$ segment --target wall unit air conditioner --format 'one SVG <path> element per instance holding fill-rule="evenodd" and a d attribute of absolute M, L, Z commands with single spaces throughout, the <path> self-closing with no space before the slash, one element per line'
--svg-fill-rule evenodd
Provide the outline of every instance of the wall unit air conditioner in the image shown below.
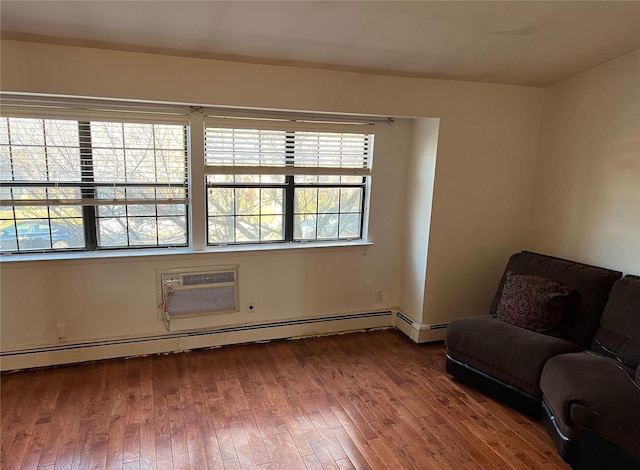
<path fill-rule="evenodd" d="M 238 275 L 238 265 L 232 266 L 219 266 L 208 268 L 195 268 L 157 271 L 159 304 L 166 327 L 170 330 L 170 320 L 196 316 L 237 312 L 239 308 Z"/>

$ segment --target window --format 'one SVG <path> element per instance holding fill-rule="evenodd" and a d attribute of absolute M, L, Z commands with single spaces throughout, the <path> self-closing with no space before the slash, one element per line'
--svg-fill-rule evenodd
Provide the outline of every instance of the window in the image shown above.
<path fill-rule="evenodd" d="M 361 240 L 365 239 L 374 137 L 371 125 L 391 120 L 359 120 L 333 115 L 327 122 L 310 115 L 191 107 L 184 105 L 66 98 L 0 93 L 0 254 L 40 253 L 176 247 L 204 249 L 208 246 Z"/>
<path fill-rule="evenodd" d="M 371 134 L 315 131 L 220 127 L 210 124 L 206 130 L 207 215 L 208 244 L 295 242 L 321 240 L 353 240 L 362 238 L 366 196 L 367 176 L 370 172 L 373 138 Z"/>
<path fill-rule="evenodd" d="M 186 156 L 187 128 L 182 125 L 128 122 L 84 121 L 64 119 L 44 119 L 5 117 L 0 120 L 0 146 L 1 150 L 0 177 L 2 205 L 0 209 L 0 250 L 14 252 L 74 249 L 96 250 L 101 248 L 180 246 L 187 246 L 187 177 Z"/>

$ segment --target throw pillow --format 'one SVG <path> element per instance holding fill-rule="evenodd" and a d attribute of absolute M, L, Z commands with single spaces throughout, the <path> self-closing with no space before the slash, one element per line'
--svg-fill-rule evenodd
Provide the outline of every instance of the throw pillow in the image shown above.
<path fill-rule="evenodd" d="M 496 313 L 496 318 L 519 327 L 525 328 L 539 333 L 559 336 L 561 322 L 567 298 L 573 289 L 543 277 L 518 274 L 508 271 Z"/>

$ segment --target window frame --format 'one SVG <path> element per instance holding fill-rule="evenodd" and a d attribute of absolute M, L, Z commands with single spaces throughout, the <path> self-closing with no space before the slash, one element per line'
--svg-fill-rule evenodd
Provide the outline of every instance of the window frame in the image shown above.
<path fill-rule="evenodd" d="M 371 159 L 368 164 L 369 173 L 362 175 L 362 183 L 324 183 L 296 182 L 296 175 L 309 174 L 299 172 L 285 175 L 283 184 L 257 184 L 248 186 L 282 188 L 284 193 L 283 210 L 283 239 L 213 244 L 209 243 L 208 208 L 207 199 L 209 187 L 231 187 L 227 184 L 212 184 L 207 181 L 208 172 L 206 160 L 205 136 L 210 117 L 229 121 L 241 122 L 259 121 L 265 129 L 272 129 L 274 122 L 289 131 L 305 130 L 313 132 L 342 132 L 375 136 L 374 125 L 394 123 L 392 119 L 349 115 L 309 114 L 274 111 L 240 110 L 179 104 L 136 101 L 125 101 L 10 93 L 0 92 L 1 117 L 72 120 L 79 124 L 93 121 L 171 124 L 182 123 L 185 137 L 185 184 L 186 198 L 184 215 L 186 235 L 186 244 L 131 245 L 123 246 L 98 246 L 98 204 L 91 204 L 92 195 L 85 187 L 97 188 L 101 183 L 90 180 L 90 171 L 82 172 L 82 181 L 60 184 L 81 188 L 81 209 L 85 242 L 84 247 L 60 249 L 55 248 L 0 251 L 0 260 L 7 261 L 26 259 L 56 259 L 68 255 L 72 257 L 111 256 L 129 256 L 180 253 L 195 253 L 203 251 L 263 250 L 315 246 L 320 247 L 346 245 L 369 245 L 368 234 L 371 190 Z M 316 225 L 316 237 L 308 239 L 295 239 L 293 226 L 296 189 L 305 188 L 354 188 L 361 188 L 358 237 L 333 238 L 318 238 Z M 82 165 L 92 165 L 92 153 L 80 146 Z M 53 228 L 47 207 L 50 243 Z M 3 200 L 4 206 L 18 207 Z M 373 158 L 373 146 L 368 157 Z M 155 219 L 159 215 L 156 208 Z"/>
<path fill-rule="evenodd" d="M 2 119 L 9 126 L 12 119 L 30 119 L 42 122 L 44 139 L 42 147 L 46 163 L 50 149 L 46 139 L 46 121 L 65 121 L 77 125 L 77 146 L 71 147 L 78 150 L 77 168 L 81 172 L 79 181 L 50 179 L 47 169 L 46 180 L 13 179 L 2 181 L 2 186 L 11 190 L 15 188 L 76 188 L 80 194 L 80 200 L 59 201 L 46 199 L 40 200 L 35 199 L 33 204 L 28 204 L 26 200 L 3 199 L 3 207 L 11 208 L 13 219 L 5 219 L 9 224 L 7 228 L 14 227 L 15 247 L 0 250 L 2 256 L 38 253 L 93 252 L 114 250 L 184 248 L 189 247 L 190 227 L 188 204 L 188 179 L 189 175 L 188 150 L 189 126 L 184 123 L 176 125 L 182 128 L 182 141 L 184 156 L 184 178 L 182 183 L 156 181 L 152 182 L 106 181 L 95 181 L 94 175 L 96 167 L 93 156 L 100 147 L 93 144 L 91 129 L 92 123 L 113 122 L 125 125 L 131 123 L 127 120 L 106 120 L 99 117 L 90 120 L 81 116 L 74 118 L 68 115 L 55 116 L 22 115 L 3 112 Z M 106 217 L 100 215 L 101 202 L 97 191 L 101 188 L 114 188 L 122 189 L 143 187 L 164 188 L 184 188 L 186 203 L 176 200 L 173 204 L 157 197 L 157 203 L 137 201 L 142 204 L 155 206 L 155 215 L 134 216 L 138 218 L 154 218 L 156 226 L 156 244 L 132 244 L 130 238 L 128 206 L 136 204 L 136 199 L 112 200 L 111 205 L 125 207 L 125 218 L 127 222 L 126 245 L 101 244 L 99 238 L 99 222 Z M 55 223 L 69 218 L 51 217 L 51 207 L 80 207 L 80 216 L 74 218 L 81 220 L 84 246 L 56 247 L 53 237 Z M 175 217 L 184 217 L 185 231 L 184 243 L 160 243 L 158 229 L 160 220 L 170 218 L 159 216 L 158 207 L 168 204 L 184 205 L 184 215 L 175 215 Z M 35 224 L 45 219 L 49 227 L 49 238 L 43 243 L 37 242 L 23 249 L 20 245 L 19 225 Z M 16 215 L 16 208 L 21 206 L 41 207 L 46 210 L 47 218 L 21 218 Z M 9 141 L 1 146 L 7 149 L 13 178 L 14 159 L 12 154 L 15 144 Z M 166 125 L 166 122 L 144 122 L 148 125 L 159 125 Z M 123 140 L 123 153 L 127 148 Z M 28 236 L 25 242 L 30 243 Z M 98 204 L 90 204 L 95 200 Z"/>
<path fill-rule="evenodd" d="M 358 241 L 366 241 L 367 237 L 369 199 L 371 182 L 371 167 L 373 156 L 374 134 L 369 127 L 366 132 L 354 125 L 341 125 L 334 123 L 274 123 L 269 120 L 261 121 L 252 119 L 244 120 L 230 124 L 221 119 L 205 119 L 205 136 L 208 130 L 215 132 L 226 130 L 231 132 L 249 130 L 257 133 L 261 131 L 278 131 L 284 134 L 283 148 L 284 165 L 246 166 L 241 164 L 224 166 L 216 165 L 207 165 L 205 156 L 206 175 L 219 175 L 283 176 L 283 183 L 210 182 L 205 180 L 207 201 L 206 214 L 206 247 L 246 245 L 251 244 L 258 245 L 288 243 L 315 243 L 332 242 L 337 244 Z M 284 190 L 283 211 L 283 235 L 281 240 L 238 241 L 235 232 L 233 241 L 210 242 L 210 235 L 208 195 L 210 188 L 231 188 L 235 189 L 254 188 L 259 189 L 280 188 Z M 294 228 L 296 216 L 295 206 L 296 190 L 305 188 L 322 188 L 326 189 L 359 188 L 361 191 L 359 211 L 358 236 L 340 237 L 339 224 L 336 237 L 318 237 L 317 216 L 324 214 L 320 212 L 312 213 L 316 217 L 315 234 L 313 238 L 296 237 Z M 317 161 L 318 167 L 296 166 L 296 132 L 311 133 L 326 137 L 337 134 L 362 137 L 363 150 L 361 167 L 348 167 L 322 166 Z M 354 176 L 362 178 L 360 183 L 329 182 L 296 182 L 296 176 Z M 342 213 L 338 208 L 337 216 L 339 220 Z M 232 215 L 236 219 L 239 215 L 234 211 Z M 260 146 L 260 141 L 255 141 L 256 146 Z M 235 160 L 235 156 L 230 159 Z"/>

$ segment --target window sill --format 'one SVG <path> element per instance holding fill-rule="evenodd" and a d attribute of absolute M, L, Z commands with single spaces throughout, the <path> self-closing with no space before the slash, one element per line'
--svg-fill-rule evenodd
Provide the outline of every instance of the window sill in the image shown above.
<path fill-rule="evenodd" d="M 93 252 L 37 253 L 0 255 L 0 264 L 7 264 L 29 262 L 83 260 L 89 261 L 118 260 L 126 261 L 133 258 L 138 258 L 173 256 L 187 256 L 222 253 L 226 254 L 233 253 L 272 253 L 292 251 L 334 248 L 356 248 L 361 247 L 366 248 L 373 245 L 371 241 L 355 240 L 357 241 L 334 242 L 336 241 L 327 242 L 287 243 L 264 245 L 230 245 L 215 247 L 209 247 L 199 251 L 189 248 L 142 249 L 105 251 Z"/>

